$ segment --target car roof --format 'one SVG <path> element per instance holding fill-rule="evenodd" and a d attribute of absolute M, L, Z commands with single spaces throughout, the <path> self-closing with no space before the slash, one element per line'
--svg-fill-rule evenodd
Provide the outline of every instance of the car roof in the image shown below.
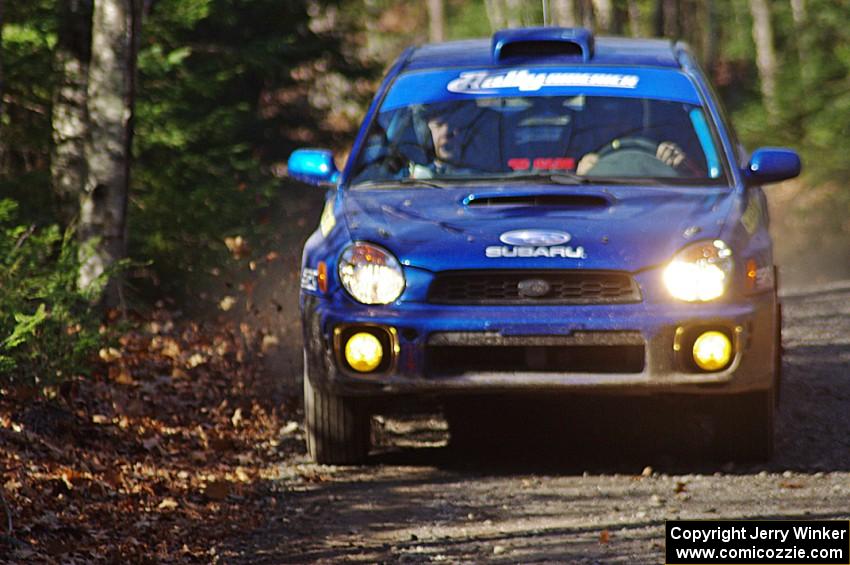
<path fill-rule="evenodd" d="M 550 36 L 555 29 L 564 32 L 584 32 L 589 36 L 591 44 L 589 53 L 584 57 L 569 57 L 569 65 L 650 66 L 659 67 L 682 68 L 682 62 L 679 57 L 680 46 L 668 40 L 660 39 L 638 39 L 615 37 L 593 37 L 590 32 L 581 28 L 526 28 L 499 32 L 492 38 L 454 41 L 442 43 L 427 44 L 417 48 L 408 53 L 403 70 L 420 70 L 451 67 L 487 67 L 514 66 L 518 61 L 509 59 L 499 60 L 496 45 L 500 35 L 509 37 L 515 34 L 523 40 L 533 40 L 534 35 L 542 32 Z M 565 62 L 564 58 L 542 56 L 538 57 L 528 56 L 521 61 L 526 64 L 533 63 L 546 64 Z"/>

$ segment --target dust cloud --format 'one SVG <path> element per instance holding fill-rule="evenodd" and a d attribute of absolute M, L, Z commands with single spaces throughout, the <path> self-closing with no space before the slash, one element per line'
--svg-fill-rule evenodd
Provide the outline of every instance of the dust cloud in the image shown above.
<path fill-rule="evenodd" d="M 842 204 L 838 187 L 827 185 L 816 187 L 808 186 L 798 179 L 765 188 L 770 216 L 770 230 L 774 243 L 774 259 L 779 268 L 780 294 L 797 293 L 804 289 L 823 286 L 850 278 L 850 221 L 846 212 L 847 204 Z"/>

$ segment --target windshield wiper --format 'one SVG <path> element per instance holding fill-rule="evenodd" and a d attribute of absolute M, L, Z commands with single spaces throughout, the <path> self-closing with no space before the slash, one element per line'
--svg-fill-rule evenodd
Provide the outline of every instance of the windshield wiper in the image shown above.
<path fill-rule="evenodd" d="M 554 184 L 569 185 L 594 185 L 607 184 L 626 185 L 630 184 L 639 185 L 675 185 L 679 177 L 666 178 L 662 177 L 643 177 L 611 176 L 579 175 L 565 171 L 547 172 L 525 173 L 503 177 L 506 181 L 515 179 L 548 181 Z"/>
<path fill-rule="evenodd" d="M 526 181 L 530 180 L 562 185 L 572 185 L 585 184 L 589 182 L 588 178 L 564 171 L 557 172 L 530 172 L 515 174 L 482 175 L 468 176 L 462 178 L 461 180 L 468 181 Z"/>
<path fill-rule="evenodd" d="M 587 184 L 591 181 L 586 177 L 578 175 L 577 174 L 565 171 L 560 171 L 553 173 L 540 173 L 529 175 L 534 178 L 544 178 L 556 184 L 566 185 Z"/>
<path fill-rule="evenodd" d="M 353 185 L 352 188 L 392 188 L 400 186 L 414 186 L 434 188 L 446 188 L 445 183 L 439 182 L 433 179 L 422 179 L 407 177 L 393 179 L 370 180 L 359 182 Z"/>
<path fill-rule="evenodd" d="M 586 184 L 639 185 L 672 186 L 676 186 L 682 180 L 678 177 L 632 177 L 626 176 L 622 177 L 610 176 L 595 176 L 591 175 L 584 178 Z"/>

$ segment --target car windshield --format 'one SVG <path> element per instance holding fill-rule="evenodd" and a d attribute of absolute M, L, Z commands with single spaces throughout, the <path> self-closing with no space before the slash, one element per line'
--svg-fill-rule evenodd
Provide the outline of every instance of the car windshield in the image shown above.
<path fill-rule="evenodd" d="M 665 184 L 727 184 L 723 163 L 714 132 L 695 92 L 687 79 L 672 83 L 672 95 L 663 95 L 664 88 L 650 87 L 655 77 L 606 74 L 581 76 L 598 77 L 602 87 L 572 84 L 561 88 L 530 87 L 508 73 L 495 88 L 483 80 L 471 81 L 466 73 L 451 81 L 452 75 L 444 71 L 436 77 L 418 75 L 408 81 L 404 75 L 394 84 L 372 124 L 351 173 L 351 184 L 391 184 L 401 179 L 412 179 L 398 184 L 413 187 L 436 187 L 439 181 L 518 180 L 553 178 L 588 183 L 642 183 L 655 180 Z M 644 88 L 611 86 L 613 80 L 636 85 L 642 80 Z M 424 92 L 415 86 L 427 83 L 422 79 L 433 78 Z M 666 72 L 669 76 L 685 79 L 680 73 Z M 412 182 L 418 179 L 430 179 L 438 182 Z M 417 92 L 396 92 L 400 89 L 413 89 Z M 538 82 L 545 84 L 552 72 Z M 447 87 L 440 92 L 440 79 Z M 511 88 L 498 87 L 510 82 Z"/>

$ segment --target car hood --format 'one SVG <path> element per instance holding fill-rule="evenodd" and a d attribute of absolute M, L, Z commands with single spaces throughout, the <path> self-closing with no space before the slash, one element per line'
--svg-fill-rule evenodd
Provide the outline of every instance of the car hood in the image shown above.
<path fill-rule="evenodd" d="M 702 187 L 614 186 L 546 186 L 391 189 L 350 189 L 345 192 L 343 214 L 353 239 L 376 243 L 392 251 L 403 264 L 433 271 L 490 268 L 579 268 L 636 271 L 665 262 L 688 241 L 718 238 L 736 195 L 731 188 Z M 556 250 L 543 246 L 505 245 L 499 237 L 506 232 L 526 229 L 566 231 L 571 238 Z M 531 251 L 520 251 L 515 247 L 533 247 Z"/>

